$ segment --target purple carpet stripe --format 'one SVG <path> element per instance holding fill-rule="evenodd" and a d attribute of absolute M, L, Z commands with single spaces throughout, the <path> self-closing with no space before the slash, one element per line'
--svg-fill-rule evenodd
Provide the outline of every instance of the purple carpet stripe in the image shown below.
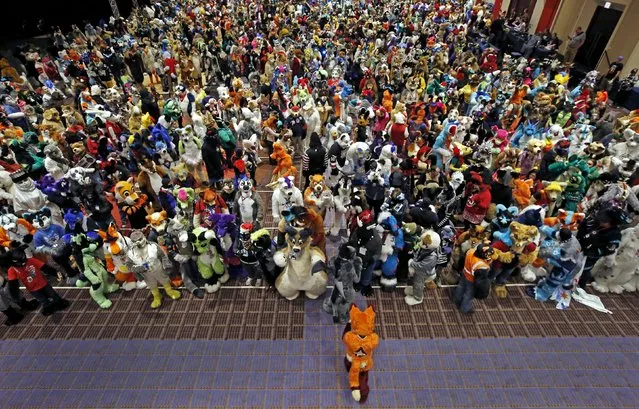
<path fill-rule="evenodd" d="M 145 408 L 358 407 L 351 398 L 342 361 L 342 346 L 338 337 L 331 340 L 318 338 L 295 341 L 217 341 L 179 340 L 168 342 L 157 340 L 38 340 L 4 341 L 0 353 L 0 408 L 7 409 L 51 407 L 62 409 L 83 408 Z M 462 339 L 382 340 L 376 353 L 368 407 L 417 408 L 587 408 L 639 408 L 639 338 L 624 338 L 506 339 Z"/>

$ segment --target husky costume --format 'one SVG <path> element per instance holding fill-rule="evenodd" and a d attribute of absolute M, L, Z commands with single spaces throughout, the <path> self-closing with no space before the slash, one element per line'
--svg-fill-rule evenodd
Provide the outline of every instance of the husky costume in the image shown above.
<path fill-rule="evenodd" d="M 252 180 L 250 179 L 240 179 L 238 186 L 238 190 L 235 197 L 233 208 L 233 213 L 239 218 L 238 223 L 249 223 L 253 225 L 256 230 L 259 230 L 264 216 L 264 203 L 259 193 L 255 191 Z"/>
<path fill-rule="evenodd" d="M 52 218 L 51 209 L 45 207 L 34 213 L 25 213 L 25 219 L 29 221 L 37 230 L 34 235 L 34 240 L 35 252 L 41 254 L 51 256 L 54 262 L 62 268 L 67 277 L 70 284 L 75 284 L 78 277 L 79 273 L 70 263 L 70 257 L 72 253 L 71 245 L 64 240 L 65 232 L 63 227 L 57 224 L 52 223 Z"/>
<path fill-rule="evenodd" d="M 283 211 L 289 210 L 294 206 L 303 206 L 303 196 L 301 191 L 295 184 L 295 178 L 292 176 L 278 178 L 278 183 L 272 196 L 272 215 L 275 222 L 279 222 L 281 216 Z"/>
<path fill-rule="evenodd" d="M 196 297 L 200 299 L 204 297 L 204 291 L 198 287 L 199 272 L 194 251 L 193 246 L 188 233 L 187 227 L 179 218 L 174 218 L 167 221 L 167 236 L 165 240 L 167 251 L 171 259 L 178 265 L 178 269 L 183 283 L 186 289 Z"/>
<path fill-rule="evenodd" d="M 405 288 L 405 302 L 409 305 L 417 305 L 423 302 L 425 282 L 434 280 L 436 275 L 435 269 L 438 259 L 437 249 L 438 251 L 441 241 L 440 236 L 435 232 L 431 230 L 427 230 L 421 235 L 421 240 L 416 243 L 416 249 L 413 259 L 408 262 L 409 274 L 413 276 L 413 285 Z"/>

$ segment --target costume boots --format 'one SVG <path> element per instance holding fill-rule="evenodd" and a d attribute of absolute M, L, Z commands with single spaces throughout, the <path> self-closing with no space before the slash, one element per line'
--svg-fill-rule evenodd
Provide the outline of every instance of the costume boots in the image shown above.
<path fill-rule="evenodd" d="M 174 300 L 176 300 L 180 298 L 181 297 L 181 293 L 178 291 L 172 288 L 170 284 L 168 283 L 163 286 L 165 291 L 168 296 Z"/>
<path fill-rule="evenodd" d="M 99 284 L 92 285 L 89 291 L 92 298 L 97 303 L 99 307 L 103 309 L 107 309 L 112 306 L 112 302 L 104 295 L 104 283 L 97 283 Z"/>
<path fill-rule="evenodd" d="M 420 300 L 416 298 L 415 299 L 413 287 L 406 287 L 404 290 L 405 297 L 404 298 L 406 303 L 410 306 L 418 305 L 422 303 L 423 302 L 423 298 Z"/>
<path fill-rule="evenodd" d="M 151 304 L 151 309 L 155 309 L 160 307 L 162 302 L 162 298 L 160 294 L 159 289 L 156 288 L 151 290 L 151 293 L 153 297 L 153 300 Z"/>
<path fill-rule="evenodd" d="M 19 323 L 24 317 L 24 316 L 11 307 L 10 306 L 7 310 L 1 311 L 6 315 L 7 319 L 4 324 L 7 326 L 11 326 Z"/>
<path fill-rule="evenodd" d="M 508 293 L 507 289 L 505 285 L 495 285 L 494 289 L 495 291 L 495 295 L 499 298 L 507 298 L 508 294 Z"/>

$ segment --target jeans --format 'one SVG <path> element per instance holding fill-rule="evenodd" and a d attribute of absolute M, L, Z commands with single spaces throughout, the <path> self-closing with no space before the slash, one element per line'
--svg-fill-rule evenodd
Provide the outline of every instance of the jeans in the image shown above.
<path fill-rule="evenodd" d="M 494 263 L 491 269 L 491 277 L 495 282 L 495 284 L 500 285 L 504 285 L 510 277 L 514 271 L 517 266 L 517 263 L 504 264 L 500 263 Z"/>
<path fill-rule="evenodd" d="M 472 303 L 474 296 L 474 283 L 469 281 L 464 274 L 461 274 L 460 282 L 455 291 L 453 300 L 458 309 L 466 314 L 472 310 Z"/>
<path fill-rule="evenodd" d="M 370 285 L 371 285 L 372 281 L 374 268 L 375 266 L 375 262 L 371 260 L 362 270 L 361 276 L 359 284 L 364 287 Z"/>

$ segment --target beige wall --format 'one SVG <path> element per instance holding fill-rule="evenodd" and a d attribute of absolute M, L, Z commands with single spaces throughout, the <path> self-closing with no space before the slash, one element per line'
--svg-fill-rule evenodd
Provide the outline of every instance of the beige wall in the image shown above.
<path fill-rule="evenodd" d="M 501 7 L 501 11 L 503 11 L 507 12 L 510 5 L 511 0 L 503 0 L 502 3 Z"/>
<path fill-rule="evenodd" d="M 608 54 L 611 60 L 622 54 L 627 61 L 627 65 L 639 65 L 639 50 L 636 50 L 639 40 L 639 0 L 613 0 L 614 3 L 625 5 L 624 11 L 607 47 Z M 553 26 L 552 31 L 557 33 L 560 39 L 564 41 L 559 51 L 564 52 L 568 41 L 568 35 L 573 33 L 579 25 L 586 31 L 598 4 L 595 0 L 563 0 Z M 607 71 L 607 63 L 603 55 L 597 68 L 601 71 Z"/>
<path fill-rule="evenodd" d="M 629 74 L 632 69 L 635 68 L 639 68 L 639 44 L 637 44 L 634 49 L 630 56 L 626 57 L 624 63 L 624 70 L 623 70 L 621 75 L 625 76 L 625 75 Z"/>
<path fill-rule="evenodd" d="M 530 19 L 529 29 L 529 33 L 533 34 L 534 33 L 536 32 L 536 29 L 539 23 L 539 22 L 546 0 L 537 0 Z"/>
<path fill-rule="evenodd" d="M 611 61 L 620 55 L 627 59 L 631 57 L 639 41 L 639 0 L 635 0 L 630 4 L 625 9 L 614 33 L 608 45 L 608 54 Z M 598 67 L 598 71 L 606 71 L 608 66 L 604 57 Z"/>
<path fill-rule="evenodd" d="M 563 0 L 561 4 L 553 25 L 551 31 L 556 32 L 558 36 L 563 42 L 560 51 L 564 52 L 566 47 L 568 36 L 572 33 L 577 26 L 576 23 L 578 15 L 579 16 L 587 1 L 593 1 L 591 0 Z"/>

